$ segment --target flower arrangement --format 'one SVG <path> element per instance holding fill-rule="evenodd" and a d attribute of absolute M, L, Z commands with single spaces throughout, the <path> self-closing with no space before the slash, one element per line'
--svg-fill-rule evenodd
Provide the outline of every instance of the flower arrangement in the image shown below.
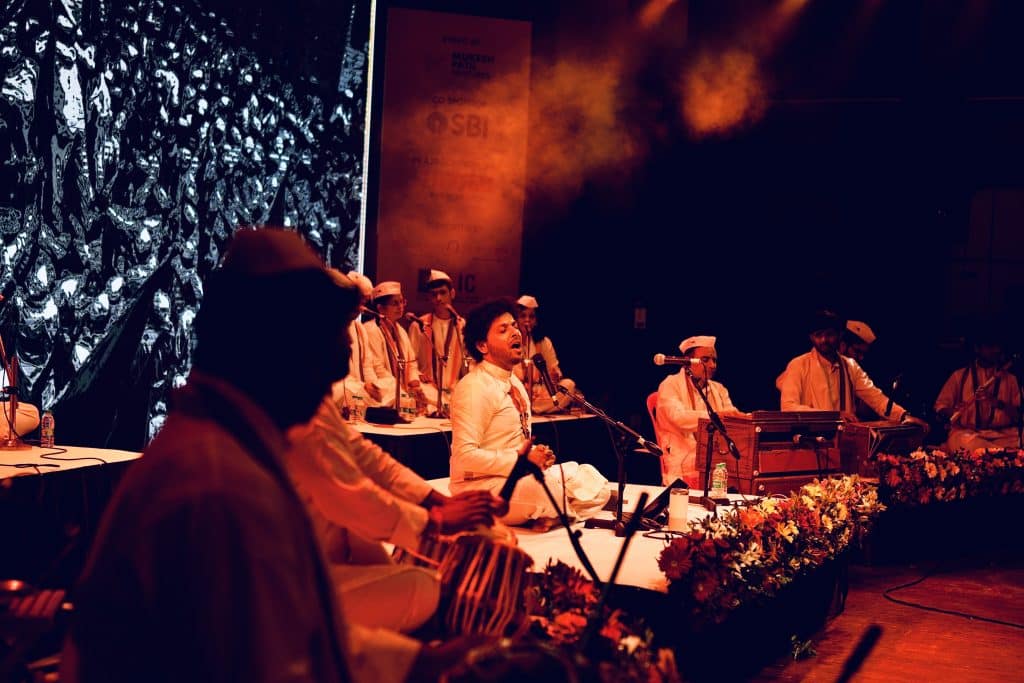
<path fill-rule="evenodd" d="M 600 615 L 593 616 L 601 627 L 594 634 L 583 653 L 599 680 L 608 682 L 669 683 L 679 680 L 673 654 L 670 648 L 655 648 L 653 632 L 621 610 L 602 606 Z M 543 572 L 534 575 L 532 629 L 534 635 L 569 652 L 575 652 L 600 601 L 599 588 L 578 570 L 560 561 L 551 561 Z"/>
<path fill-rule="evenodd" d="M 815 480 L 788 499 L 767 498 L 755 505 L 689 523 L 689 531 L 669 542 L 659 557 L 659 567 L 669 580 L 669 592 L 680 600 L 697 623 L 718 623 L 740 605 L 768 598 L 799 575 L 839 555 L 853 541 L 858 541 L 885 507 L 878 500 L 877 489 L 854 475 L 831 479 Z"/>
<path fill-rule="evenodd" d="M 919 449 L 907 455 L 878 454 L 879 478 L 883 497 L 892 504 L 911 506 L 983 496 L 993 496 L 1024 493 L 1024 451 L 1013 449 L 977 449 L 973 451 L 961 450 L 950 453 L 937 449 L 929 450 Z"/>

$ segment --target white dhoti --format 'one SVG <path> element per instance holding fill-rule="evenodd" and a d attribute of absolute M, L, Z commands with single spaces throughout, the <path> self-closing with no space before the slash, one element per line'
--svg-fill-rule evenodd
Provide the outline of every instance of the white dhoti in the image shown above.
<path fill-rule="evenodd" d="M 607 487 L 608 480 L 592 465 L 567 462 L 552 466 L 544 472 L 545 483 L 560 507 L 567 501 L 568 506 L 565 512 L 572 518 L 586 519 L 597 514 L 610 497 L 610 491 Z M 520 525 L 532 519 L 558 517 L 558 511 L 552 505 L 543 488 L 534 478 L 528 476 L 520 480 L 514 490 L 509 506 L 509 513 L 501 519 L 507 525 Z M 499 481 L 498 491 L 504 482 Z"/>
<path fill-rule="evenodd" d="M 962 448 L 971 451 L 981 448 L 995 449 L 1008 448 L 1017 448 L 1019 444 L 1019 435 L 1016 427 L 1006 427 L 1008 428 L 979 430 L 967 429 L 952 429 L 946 443 L 947 451 L 952 452 Z"/>

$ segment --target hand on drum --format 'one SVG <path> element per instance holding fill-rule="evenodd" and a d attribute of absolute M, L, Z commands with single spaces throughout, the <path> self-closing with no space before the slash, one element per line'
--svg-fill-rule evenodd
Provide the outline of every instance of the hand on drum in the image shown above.
<path fill-rule="evenodd" d="M 479 526 L 492 526 L 495 516 L 505 508 L 505 503 L 488 491 L 472 490 L 455 495 L 434 508 L 440 511 L 441 523 L 441 534 L 448 535 L 473 529 Z"/>

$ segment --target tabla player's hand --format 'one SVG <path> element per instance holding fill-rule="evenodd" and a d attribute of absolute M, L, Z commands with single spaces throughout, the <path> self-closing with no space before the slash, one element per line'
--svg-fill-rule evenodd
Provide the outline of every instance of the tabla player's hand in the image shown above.
<path fill-rule="evenodd" d="M 490 526 L 494 521 L 493 504 L 493 493 L 477 490 L 460 493 L 432 509 L 439 511 L 440 517 L 440 526 L 442 534 L 448 535 L 475 528 L 479 526 Z"/>
<path fill-rule="evenodd" d="M 492 515 L 496 518 L 503 517 L 509 513 L 509 503 L 498 496 L 491 494 L 491 509 Z"/>

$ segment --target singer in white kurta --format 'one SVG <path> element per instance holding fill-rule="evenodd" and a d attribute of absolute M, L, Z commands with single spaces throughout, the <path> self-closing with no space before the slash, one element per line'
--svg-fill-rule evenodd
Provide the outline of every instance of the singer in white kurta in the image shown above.
<path fill-rule="evenodd" d="M 565 463 L 555 467 L 555 456 L 547 446 L 532 444 L 530 407 L 525 387 L 511 370 L 522 361 L 522 336 L 516 326 L 511 303 L 500 300 L 485 303 L 470 313 L 466 326 L 467 349 L 478 361 L 474 369 L 459 382 L 453 395 L 452 422 L 451 489 L 453 493 L 479 488 L 498 494 L 519 457 L 526 457 L 544 471 L 544 480 L 556 501 L 561 501 L 564 491 L 570 516 L 589 517 L 596 513 L 608 499 L 607 481 L 591 464 Z M 540 484 L 530 476 L 518 481 L 509 502 L 509 513 L 501 520 L 508 524 L 521 524 L 534 519 L 555 517 L 557 513 Z"/>
<path fill-rule="evenodd" d="M 701 364 L 684 367 L 677 373 L 667 377 L 659 384 L 656 416 L 659 445 L 663 449 L 662 462 L 662 479 L 666 486 L 678 477 L 694 488 L 703 485 L 699 473 L 705 466 L 696 450 L 696 432 L 699 420 L 709 416 L 707 408 L 687 370 L 691 367 L 699 386 L 705 391 L 711 407 L 718 415 L 737 415 L 742 414 L 733 404 L 727 389 L 722 384 L 711 379 L 717 367 L 716 337 L 711 336 L 695 336 L 682 341 L 679 348 L 685 357 L 701 360 Z"/>

